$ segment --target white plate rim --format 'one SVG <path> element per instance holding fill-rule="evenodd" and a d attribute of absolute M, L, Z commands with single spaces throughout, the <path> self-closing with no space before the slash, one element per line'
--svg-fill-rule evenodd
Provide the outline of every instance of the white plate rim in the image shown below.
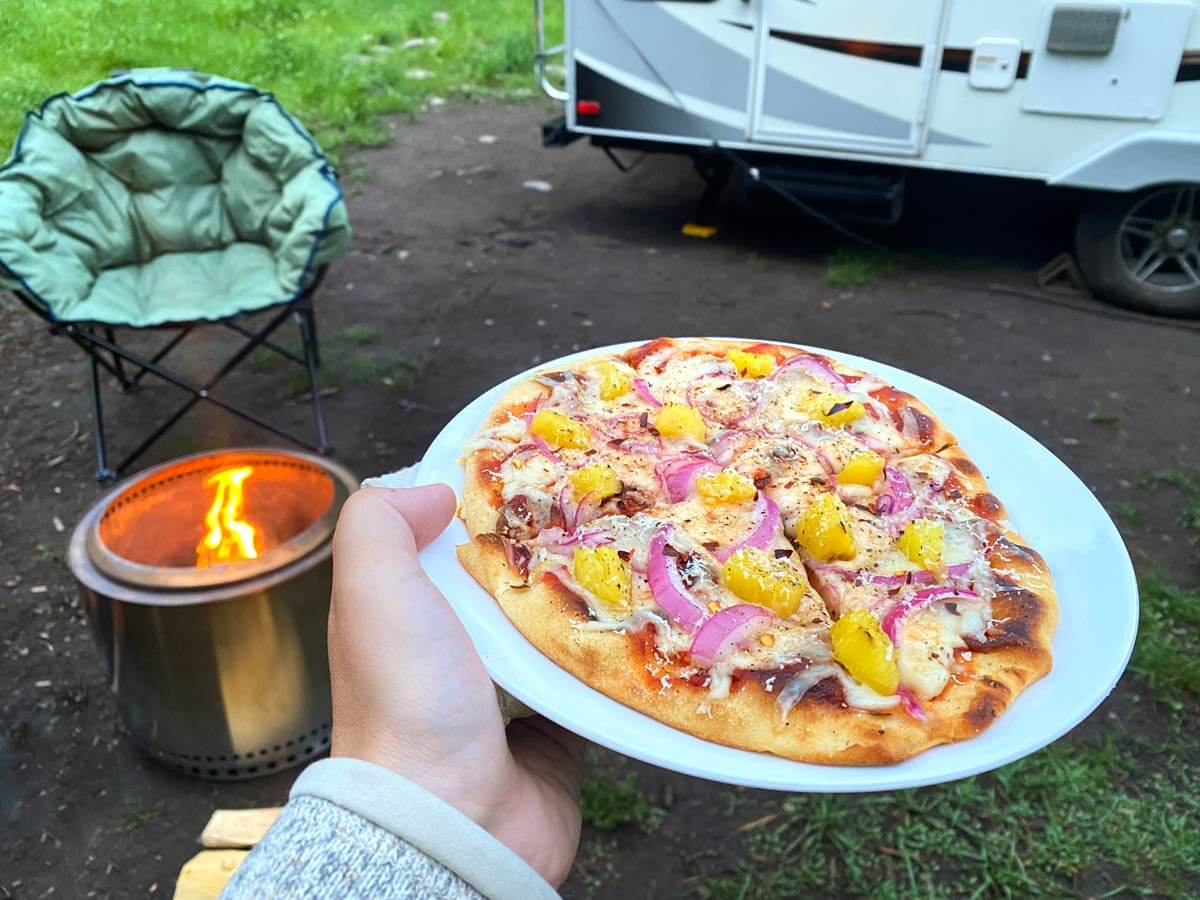
<path fill-rule="evenodd" d="M 521 702 L 586 739 L 644 762 L 703 779 L 761 789 L 821 793 L 849 793 L 906 789 L 959 780 L 1007 765 L 1058 740 L 1090 715 L 1111 692 L 1128 664 L 1137 634 L 1139 597 L 1135 572 L 1121 535 L 1097 498 L 1057 456 L 1025 431 L 979 402 L 931 380 L 898 367 L 841 351 L 776 340 L 769 342 L 823 354 L 910 391 L 938 412 L 929 395 L 951 398 L 973 413 L 1010 431 L 1085 491 L 1096 525 L 1122 553 L 1112 563 L 1116 596 L 1125 600 L 1123 612 L 1128 623 L 1103 675 L 1087 698 L 1076 702 L 1068 716 L 1020 741 L 1010 739 L 1012 746 L 970 762 L 970 747 L 985 735 L 994 735 L 1033 694 L 1045 695 L 1052 691 L 1062 663 L 1057 652 L 1063 623 L 1054 638 L 1055 670 L 1023 692 L 997 722 L 977 738 L 933 748 L 903 762 L 884 766 L 834 766 L 796 762 L 764 753 L 733 748 L 692 736 L 613 700 L 554 664 L 529 643 L 502 613 L 492 597 L 467 574 L 454 555 L 454 545 L 466 539 L 465 527 L 457 517 L 443 534 L 421 552 L 421 560 L 464 624 L 494 682 Z M 464 406 L 436 436 L 419 465 L 413 484 L 448 480 L 432 474 L 442 472 L 446 451 L 459 476 L 448 481 L 461 497 L 461 439 L 450 437 L 470 420 L 470 435 L 508 387 L 534 373 L 596 355 L 618 353 L 646 342 L 636 340 L 578 351 L 534 365 L 500 382 Z M 544 696 L 540 686 L 522 681 L 520 659 L 547 664 L 575 685 L 580 698 L 606 709 L 611 719 L 636 726 L 624 731 L 604 721 L 587 720 L 576 714 L 570 703 Z M 661 755 L 640 733 L 661 736 L 662 728 L 683 739 L 672 743 L 701 745 L 695 759 Z M 503 622 L 497 635 L 477 615 L 484 600 Z M 929 758 L 967 756 L 963 762 L 919 773 L 912 769 L 930 769 Z M 945 421 L 964 446 L 970 444 L 970 424 Z M 458 591 L 465 590 L 476 595 L 469 601 Z M 756 341 L 748 338 L 714 338 L 719 340 Z M 456 569 L 461 578 L 445 578 Z M 511 661 L 514 648 L 519 662 Z"/>

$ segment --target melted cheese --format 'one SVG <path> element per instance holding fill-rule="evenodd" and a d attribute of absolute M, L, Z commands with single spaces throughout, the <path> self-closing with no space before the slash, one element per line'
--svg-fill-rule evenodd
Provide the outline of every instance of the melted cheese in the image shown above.
<path fill-rule="evenodd" d="M 845 427 L 830 427 L 807 418 L 802 397 L 832 388 L 804 366 L 780 368 L 769 378 L 740 379 L 725 356 L 678 353 L 669 345 L 646 357 L 636 369 L 619 358 L 608 358 L 631 382 L 631 390 L 611 400 L 600 399 L 601 373 L 595 364 L 538 378 L 551 392 L 542 405 L 584 421 L 592 432 L 591 448 L 558 450 L 556 463 L 528 441 L 526 420 L 511 416 L 467 445 L 465 452 L 483 447 L 507 453 L 497 472 L 505 502 L 523 494 L 541 529 L 550 521 L 572 471 L 591 462 L 613 467 L 622 483 L 623 492 L 589 513 L 588 528 L 606 533 L 615 549 L 628 552 L 632 569 L 631 616 L 615 621 L 599 601 L 570 579 L 570 548 L 533 542 L 531 570 L 557 569 L 589 606 L 595 619 L 582 628 L 633 631 L 652 625 L 657 653 L 664 659 L 687 652 L 693 637 L 671 622 L 656 605 L 645 576 L 647 545 L 662 522 L 674 525 L 673 547 L 689 557 L 685 577 L 693 597 L 712 610 L 743 603 L 722 584 L 715 549 L 739 544 L 750 532 L 753 502 L 708 506 L 694 492 L 678 503 L 668 502 L 656 466 L 688 453 L 730 467 L 762 485 L 780 509 L 785 527 L 767 550 L 793 551 L 794 523 L 816 497 L 835 488 L 850 509 L 856 556 L 834 565 L 809 564 L 811 588 L 796 614 L 773 625 L 771 646 L 752 640 L 719 662 L 710 673 L 709 700 L 717 701 L 727 694 L 733 671 L 781 669 L 803 661 L 812 665 L 805 679 L 791 678 L 791 694 L 802 697 L 801 685 L 825 666 L 841 680 L 847 703 L 863 710 L 895 707 L 897 697 L 881 697 L 853 680 L 831 660 L 827 633 L 830 616 L 865 607 L 881 618 L 889 607 L 929 581 L 895 546 L 896 526 L 880 520 L 872 511 L 880 486 L 836 485 L 835 475 L 864 446 L 889 456 L 908 481 L 917 500 L 912 512 L 945 523 L 944 567 L 955 567 L 955 578 L 939 570 L 937 580 L 978 591 L 979 603 L 958 603 L 954 614 L 944 602 L 906 616 L 896 651 L 902 684 L 923 700 L 943 691 L 968 636 L 983 637 L 996 585 L 983 551 L 991 526 L 940 491 L 953 469 L 943 459 L 914 451 L 915 421 L 909 415 L 898 430 L 888 409 L 866 393 L 882 385 L 869 377 L 837 391 L 867 406 L 867 413 Z M 706 419 L 707 443 L 658 435 L 653 427 L 657 403 L 692 404 Z M 910 584 L 890 584 L 898 575 L 918 579 Z"/>

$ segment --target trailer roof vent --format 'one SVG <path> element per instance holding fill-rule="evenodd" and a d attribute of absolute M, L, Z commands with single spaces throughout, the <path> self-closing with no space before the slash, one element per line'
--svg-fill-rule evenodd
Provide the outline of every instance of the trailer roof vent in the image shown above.
<path fill-rule="evenodd" d="M 1112 50 L 1123 11 L 1122 6 L 1110 4 L 1058 4 L 1053 9 L 1046 47 L 1048 52 L 1075 55 L 1104 56 Z"/>

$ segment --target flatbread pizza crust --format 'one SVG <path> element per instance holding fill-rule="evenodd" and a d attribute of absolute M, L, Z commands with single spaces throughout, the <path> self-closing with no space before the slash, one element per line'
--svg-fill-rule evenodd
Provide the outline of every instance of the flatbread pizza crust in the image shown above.
<path fill-rule="evenodd" d="M 906 408 L 911 422 L 921 423 L 921 446 L 911 452 L 932 452 L 953 466 L 953 487 L 976 514 L 995 523 L 1003 536 L 987 558 L 1000 583 L 986 640 L 961 655 L 962 669 L 935 699 L 923 701 L 924 722 L 897 708 L 872 712 L 845 705 L 837 681 L 829 678 L 808 692 L 781 723 L 777 699 L 790 674 L 782 670 L 769 691 L 762 673 L 736 673 L 728 698 L 706 704 L 707 689 L 678 676 L 679 663 L 657 655 L 649 635 L 579 629 L 590 617 L 585 603 L 550 575 L 528 584 L 510 561 L 496 531 L 501 496 L 494 472 L 503 454 L 483 446 L 465 457 L 465 484 L 460 511 L 472 539 L 456 549 L 462 565 L 498 601 L 509 620 L 546 657 L 587 684 L 623 704 L 697 737 L 742 749 L 767 752 L 796 761 L 827 764 L 880 765 L 903 761 L 933 746 L 968 739 L 990 726 L 1025 688 L 1051 671 L 1051 644 L 1059 613 L 1048 565 L 1009 524 L 1004 506 L 991 492 L 982 473 L 930 409 L 914 396 L 885 385 L 873 393 L 899 416 Z M 525 414 L 551 392 L 545 384 L 526 380 L 507 391 L 483 424 L 484 430 Z M 687 344 L 721 352 L 731 346 L 754 350 L 775 345 L 688 339 Z M 624 357 L 635 367 L 662 344 L 658 341 L 636 348 Z M 842 377 L 875 381 L 874 377 L 829 359 L 830 366 Z M 785 347 L 777 349 L 785 356 L 795 351 Z"/>
<path fill-rule="evenodd" d="M 672 677 L 672 665 L 655 660 L 650 643 L 619 632 L 585 631 L 573 626 L 588 621 L 585 605 L 550 576 L 527 586 L 513 587 L 519 577 L 509 566 L 498 537 L 482 534 L 458 548 L 458 557 L 468 572 L 498 600 L 507 617 L 540 652 L 588 685 L 623 704 L 692 735 L 744 750 L 763 751 L 800 762 L 852 765 L 881 765 L 899 762 L 936 745 L 967 739 L 986 729 L 1027 685 L 1049 670 L 1049 656 L 1018 644 L 976 656 L 974 679 L 954 682 L 935 700 L 924 704 L 927 720 L 920 723 L 899 710 L 873 713 L 848 707 L 840 699 L 840 691 L 811 690 L 790 712 L 784 725 L 780 723 L 776 699 L 788 676 L 781 676 L 769 693 L 760 677 L 737 677 L 728 699 L 704 705 L 706 689 Z"/>

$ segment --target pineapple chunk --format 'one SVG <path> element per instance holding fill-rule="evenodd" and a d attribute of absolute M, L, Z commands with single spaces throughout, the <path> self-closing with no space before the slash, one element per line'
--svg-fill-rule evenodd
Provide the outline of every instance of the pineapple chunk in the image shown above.
<path fill-rule="evenodd" d="M 799 410 L 811 419 L 829 427 L 840 428 L 853 423 L 863 416 L 867 410 L 861 402 L 841 393 L 824 391 L 812 391 L 801 398 L 798 404 Z"/>
<path fill-rule="evenodd" d="M 679 437 L 688 437 L 702 443 L 706 440 L 706 428 L 698 411 L 692 407 L 676 403 L 667 403 L 660 407 L 655 416 L 655 426 L 661 435 L 668 438 Z"/>
<path fill-rule="evenodd" d="M 627 614 L 631 608 L 631 574 L 629 564 L 620 558 L 616 550 L 608 546 L 592 547 L 578 546 L 574 549 L 573 566 L 573 577 L 576 582 L 599 599 L 615 614 Z"/>
<path fill-rule="evenodd" d="M 745 378 L 761 378 L 770 374 L 777 367 L 773 355 L 762 353 L 754 353 L 733 349 L 726 352 L 726 356 L 734 366 L 739 376 Z"/>
<path fill-rule="evenodd" d="M 839 473 L 836 480 L 841 484 L 855 484 L 869 487 L 875 484 L 882 473 L 885 465 L 884 459 L 878 454 L 869 450 L 863 450 L 853 454 Z"/>
<path fill-rule="evenodd" d="M 855 609 L 845 615 L 832 625 L 830 633 L 834 658 L 859 682 L 879 694 L 886 696 L 894 694 L 899 686 L 899 674 L 892 641 L 883 631 L 877 618 L 867 609 Z"/>
<path fill-rule="evenodd" d="M 623 486 L 617 472 L 610 466 L 598 463 L 593 463 L 584 466 L 572 473 L 570 480 L 576 500 L 581 500 L 589 494 L 594 495 L 594 499 L 599 502 L 620 492 Z"/>
<path fill-rule="evenodd" d="M 600 372 L 599 397 L 603 400 L 610 401 L 625 394 L 630 390 L 631 382 L 627 375 L 611 362 L 604 361 L 599 364 Z"/>
<path fill-rule="evenodd" d="M 781 617 L 787 617 L 796 612 L 809 584 L 802 570 L 783 559 L 777 559 L 768 552 L 747 546 L 735 552 L 724 564 L 722 570 L 722 579 L 727 587 L 742 600 L 769 609 Z"/>
<path fill-rule="evenodd" d="M 897 540 L 897 547 L 910 561 L 921 568 L 936 572 L 942 568 L 942 563 L 945 534 L 944 524 L 921 518 L 910 522 Z"/>
<path fill-rule="evenodd" d="M 796 536 L 804 551 L 811 557 L 820 561 L 853 558 L 857 551 L 851 528 L 848 509 L 835 493 L 823 493 L 801 514 L 796 525 Z"/>
<path fill-rule="evenodd" d="M 713 505 L 739 503 L 754 499 L 757 492 L 753 481 L 746 476 L 732 469 L 727 468 L 718 473 L 698 476 L 695 480 L 696 491 L 707 504 Z"/>
<path fill-rule="evenodd" d="M 542 409 L 537 412 L 530 424 L 530 432 L 541 438 L 553 449 L 586 449 L 590 447 L 590 433 L 586 425 L 554 410 Z"/>

